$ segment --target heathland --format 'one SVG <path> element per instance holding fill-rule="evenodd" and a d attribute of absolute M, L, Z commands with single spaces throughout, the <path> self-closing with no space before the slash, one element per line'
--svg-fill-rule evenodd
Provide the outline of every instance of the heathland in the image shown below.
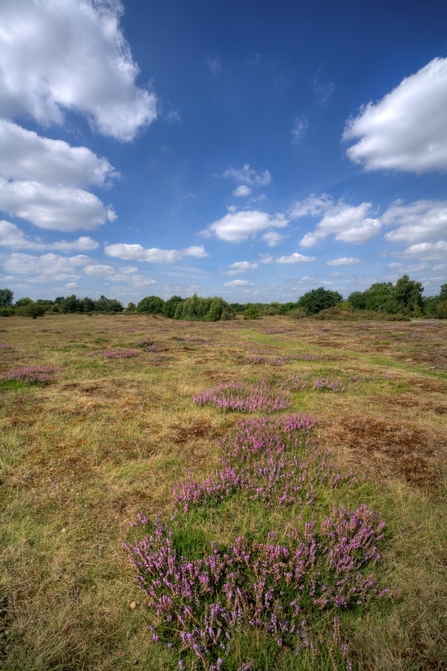
<path fill-rule="evenodd" d="M 35 320 L 12 316 L 0 322 L 0 493 L 1 499 L 0 668 L 4 671 L 58 671 L 148 669 L 297 670 L 440 671 L 447 667 L 447 324 L 446 320 L 376 321 L 319 320 L 276 315 L 216 322 L 185 322 L 152 315 L 123 313 L 112 315 L 49 314 Z"/>

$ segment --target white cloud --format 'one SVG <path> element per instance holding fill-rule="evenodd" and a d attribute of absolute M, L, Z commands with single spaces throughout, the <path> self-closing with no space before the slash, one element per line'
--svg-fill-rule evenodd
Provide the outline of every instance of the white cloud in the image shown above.
<path fill-rule="evenodd" d="M 41 228 L 65 231 L 73 231 L 81 229 L 91 230 L 97 228 L 107 220 L 113 222 L 117 216 L 111 207 L 105 208 L 101 201 L 94 195 L 82 189 L 69 187 L 49 186 L 31 181 L 18 181 L 8 182 L 0 177 L 0 209 L 7 212 L 11 215 L 26 219 Z"/>
<path fill-rule="evenodd" d="M 447 257 L 447 240 L 440 240 L 434 243 L 430 242 L 424 242 L 412 245 L 401 252 L 394 252 L 394 256 L 401 256 L 411 258 L 417 258 L 426 261 L 444 261 Z"/>
<path fill-rule="evenodd" d="M 344 140 L 360 140 L 346 151 L 352 161 L 363 164 L 366 170 L 393 169 L 417 173 L 447 169 L 447 58 L 435 58 L 418 72 L 406 78 L 392 91 L 377 103 L 371 102 L 362 109 L 358 117 L 349 121 L 343 135 Z"/>
<path fill-rule="evenodd" d="M 288 221 L 283 214 L 270 215 L 264 212 L 256 210 L 250 210 L 246 211 L 232 211 L 221 219 L 210 224 L 204 233 L 206 235 L 214 234 L 220 239 L 230 242 L 241 242 L 261 231 L 266 229 L 277 228 L 282 228 L 288 225 Z"/>
<path fill-rule="evenodd" d="M 447 200 L 441 201 L 419 200 L 407 206 L 403 205 L 401 201 L 394 202 L 381 218 L 384 224 L 392 226 L 399 226 L 394 230 L 389 232 L 385 235 L 385 239 L 392 242 L 397 242 L 404 241 L 408 242 L 429 241 L 441 238 L 447 236 Z"/>
<path fill-rule="evenodd" d="M 3 259 L 3 265 L 6 271 L 14 275 L 37 275 L 33 279 L 40 282 L 57 280 L 62 281 L 75 280 L 80 277 L 73 272 L 78 268 L 92 263 L 92 259 L 87 256 L 80 255 L 69 257 L 57 255 L 53 253 L 49 253 L 41 256 L 35 256 L 23 253 L 13 253 Z"/>
<path fill-rule="evenodd" d="M 349 257 L 341 257 L 327 262 L 327 265 L 337 266 L 342 265 L 355 265 L 359 263 L 360 263 L 360 259 Z"/>
<path fill-rule="evenodd" d="M 305 256 L 301 254 L 297 253 L 293 253 L 292 255 L 279 257 L 276 261 L 276 263 L 284 264 L 299 263 L 303 263 L 315 261 L 316 257 Z"/>
<path fill-rule="evenodd" d="M 36 0 L 4 0 L 2 4 L 2 28 L 0 35 L 0 115 L 11 118 L 26 113 L 44 125 L 63 123 L 65 109 L 83 114 L 96 129 L 103 134 L 125 141 L 132 140 L 140 128 L 151 123 L 157 117 L 157 100 L 154 94 L 134 84 L 139 70 L 132 58 L 129 46 L 120 29 L 119 20 L 124 8 L 119 0 L 91 2 L 87 0 L 70 0 L 47 2 Z"/>
<path fill-rule="evenodd" d="M 304 137 L 306 133 L 308 126 L 308 122 L 302 117 L 298 117 L 294 120 L 294 124 L 291 133 L 293 137 L 292 143 L 299 143 Z"/>
<path fill-rule="evenodd" d="M 88 265 L 83 268 L 84 273 L 90 276 L 105 276 L 110 275 L 115 273 L 115 270 L 111 266 L 107 265 L 97 264 Z"/>
<path fill-rule="evenodd" d="M 336 88 L 332 82 L 323 82 L 319 79 L 318 74 L 311 80 L 311 84 L 312 90 L 316 98 L 318 103 L 321 107 L 325 107 L 328 103 L 329 99 Z"/>
<path fill-rule="evenodd" d="M 301 201 L 295 201 L 287 213 L 290 219 L 297 219 L 308 215 L 317 216 L 321 214 L 325 211 L 332 208 L 334 206 L 332 198 L 327 194 L 321 194 L 319 197 L 312 193 L 309 197 Z"/>
<path fill-rule="evenodd" d="M 276 231 L 271 231 L 262 235 L 262 239 L 267 242 L 268 247 L 273 247 L 277 245 L 280 241 L 287 237 L 288 236 L 282 235 Z"/>
<path fill-rule="evenodd" d="M 295 203 L 292 209 L 295 213 L 295 217 L 307 214 L 318 214 L 324 211 L 324 216 L 313 231 L 306 234 L 299 243 L 302 247 L 311 247 L 329 235 L 333 234 L 336 240 L 352 243 L 365 243 L 378 235 L 382 225 L 380 220 L 368 216 L 372 208 L 371 203 L 363 203 L 355 207 L 347 204 L 340 200 L 336 205 L 332 203 L 329 197 L 325 195 L 318 199 L 314 196 L 301 203 Z"/>
<path fill-rule="evenodd" d="M 247 186 L 247 185 L 243 184 L 236 187 L 232 193 L 234 196 L 239 197 L 244 197 L 249 195 L 252 193 L 252 189 Z"/>
<path fill-rule="evenodd" d="M 43 243 L 40 238 L 36 237 L 31 238 L 23 233 L 15 224 L 1 219 L 0 224 L 0 245 L 17 249 L 40 250 L 49 249 L 57 251 L 88 251 L 98 248 L 99 243 L 87 236 L 82 236 L 71 242 L 64 240 L 51 243 Z"/>
<path fill-rule="evenodd" d="M 254 284 L 246 280 L 235 280 L 227 282 L 223 285 L 226 287 L 243 287 L 254 286 Z"/>
<path fill-rule="evenodd" d="M 203 246 L 192 246 L 184 249 L 176 250 L 166 250 L 155 248 L 145 249 L 139 244 L 118 243 L 105 246 L 105 253 L 109 256 L 126 260 L 137 261 L 144 261 L 154 263 L 172 263 L 180 260 L 185 257 L 206 258 L 207 254 Z"/>
<path fill-rule="evenodd" d="M 13 123 L 0 119 L 0 175 L 7 180 L 13 180 L 36 181 L 48 185 L 62 184 L 69 187 L 77 187 L 90 184 L 97 185 L 104 185 L 118 174 L 105 158 L 98 158 L 92 151 L 85 147 L 73 147 L 64 141 L 50 139 L 39 136 L 36 132 L 27 130 Z"/>
<path fill-rule="evenodd" d="M 228 270 L 225 274 L 229 275 L 233 275 L 238 274 L 252 270 L 258 269 L 258 264 L 253 262 L 243 261 L 239 261 L 241 262 L 236 262 L 230 265 Z"/>
<path fill-rule="evenodd" d="M 268 170 L 258 173 L 253 169 L 250 168 L 249 164 L 245 164 L 242 169 L 239 170 L 232 168 L 227 169 L 224 174 L 224 177 L 229 177 L 235 179 L 237 182 L 251 186 L 256 185 L 264 186 L 270 183 L 271 179 L 271 175 Z"/>

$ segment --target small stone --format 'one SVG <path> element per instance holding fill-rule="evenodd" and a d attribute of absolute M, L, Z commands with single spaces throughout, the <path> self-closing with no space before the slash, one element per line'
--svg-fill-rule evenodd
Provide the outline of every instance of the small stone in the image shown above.
<path fill-rule="evenodd" d="M 130 604 L 130 608 L 131 610 L 135 610 L 137 605 L 135 601 L 132 601 Z"/>
<path fill-rule="evenodd" d="M 66 532 L 66 528 L 62 528 L 61 533 L 65 534 L 64 533 Z"/>

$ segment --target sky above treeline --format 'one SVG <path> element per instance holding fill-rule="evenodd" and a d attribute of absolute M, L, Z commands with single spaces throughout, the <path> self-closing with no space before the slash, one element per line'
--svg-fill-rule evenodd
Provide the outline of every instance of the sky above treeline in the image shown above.
<path fill-rule="evenodd" d="M 231 302 L 287 302 L 320 285 L 346 296 L 379 281 L 395 281 L 404 274 L 423 283 L 426 295 L 434 295 L 447 280 L 447 3 L 443 0 L 337 0 L 278 0 L 274 3 L 261 0 L 2 0 L 0 7 L 0 286 L 14 290 L 14 297 L 49 298 L 69 295 L 114 297 L 126 304 L 149 295 L 219 295 Z"/>

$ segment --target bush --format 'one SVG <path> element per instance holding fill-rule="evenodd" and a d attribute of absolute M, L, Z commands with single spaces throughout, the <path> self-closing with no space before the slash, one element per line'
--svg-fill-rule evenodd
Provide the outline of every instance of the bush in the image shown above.
<path fill-rule="evenodd" d="M 260 316 L 260 311 L 257 305 L 253 304 L 247 304 L 247 305 L 244 310 L 243 315 L 243 316 L 245 320 L 249 320 L 258 319 Z"/>
<path fill-rule="evenodd" d="M 441 319 L 447 319 L 447 300 L 442 300 L 444 301 L 439 302 L 437 306 L 437 316 Z"/>
<path fill-rule="evenodd" d="M 25 317 L 30 317 L 35 320 L 38 317 L 44 316 L 46 310 L 45 306 L 35 303 L 32 300 L 31 302 L 17 308 L 16 313 L 17 315 Z"/>
<path fill-rule="evenodd" d="M 343 297 L 338 292 L 325 289 L 323 286 L 306 293 L 300 297 L 297 303 L 297 307 L 305 309 L 308 315 L 312 315 L 316 314 L 322 310 L 328 308 L 335 306 L 343 300 Z"/>
<path fill-rule="evenodd" d="M 287 313 L 286 314 L 293 319 L 298 320 L 298 319 L 302 319 L 307 317 L 307 313 L 305 309 L 301 307 L 296 307 L 292 309 Z"/>

